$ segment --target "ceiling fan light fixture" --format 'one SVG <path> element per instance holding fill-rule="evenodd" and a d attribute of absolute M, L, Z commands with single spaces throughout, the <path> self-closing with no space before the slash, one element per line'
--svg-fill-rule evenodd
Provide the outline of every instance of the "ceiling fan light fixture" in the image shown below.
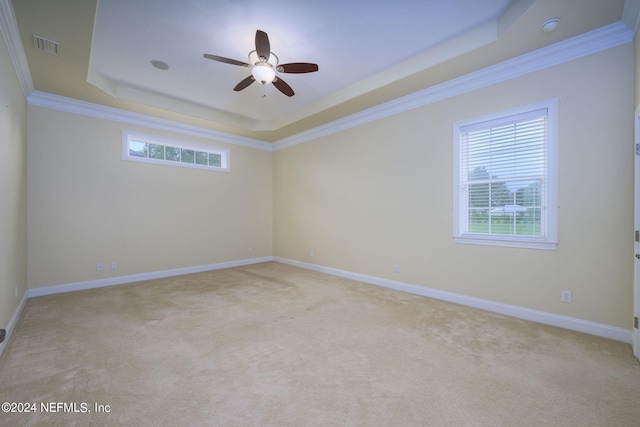
<path fill-rule="evenodd" d="M 260 83 L 264 85 L 271 83 L 275 78 L 276 73 L 272 66 L 268 63 L 256 63 L 252 68 L 251 72 L 255 80 Z"/>
<path fill-rule="evenodd" d="M 271 83 L 275 79 L 276 73 L 276 67 L 278 63 L 278 58 L 272 51 L 267 61 L 263 61 L 258 55 L 255 50 L 249 53 L 249 60 L 250 64 L 253 64 L 251 72 L 256 81 L 264 85 Z"/>

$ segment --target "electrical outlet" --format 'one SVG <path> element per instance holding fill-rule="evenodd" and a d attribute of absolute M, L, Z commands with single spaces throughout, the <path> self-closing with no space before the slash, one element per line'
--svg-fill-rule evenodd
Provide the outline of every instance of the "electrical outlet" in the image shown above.
<path fill-rule="evenodd" d="M 99 271 L 103 271 L 104 266 L 103 265 L 102 263 L 97 263 L 96 266 L 96 270 Z"/>
<path fill-rule="evenodd" d="M 111 269 L 113 270 L 117 269 L 117 262 L 113 261 L 111 264 Z"/>
<path fill-rule="evenodd" d="M 400 271 L 399 266 L 398 264 L 394 264 L 394 271 L 395 273 L 399 273 Z"/>
<path fill-rule="evenodd" d="M 569 291 L 567 291 L 563 290 L 561 294 L 561 301 L 564 302 L 570 303 L 572 300 L 572 293 Z"/>
<path fill-rule="evenodd" d="M 310 251 L 309 255 L 311 256 L 309 257 L 314 257 L 315 253 L 314 255 L 314 251 Z"/>

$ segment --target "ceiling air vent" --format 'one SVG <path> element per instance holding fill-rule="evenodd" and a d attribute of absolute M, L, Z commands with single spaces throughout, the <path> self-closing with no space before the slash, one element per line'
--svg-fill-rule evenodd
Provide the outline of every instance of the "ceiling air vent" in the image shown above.
<path fill-rule="evenodd" d="M 60 43 L 34 34 L 34 46 L 38 49 L 50 54 L 57 55 L 59 54 L 60 47 Z"/>

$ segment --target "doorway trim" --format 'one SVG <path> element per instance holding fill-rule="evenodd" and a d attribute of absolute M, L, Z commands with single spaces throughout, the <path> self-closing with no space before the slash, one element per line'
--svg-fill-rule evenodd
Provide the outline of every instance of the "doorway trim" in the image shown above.
<path fill-rule="evenodd" d="M 638 258 L 640 255 L 640 106 L 639 104 L 634 113 L 634 186 L 634 228 L 635 232 L 634 247 L 634 299 L 632 339 L 633 352 L 636 358 L 640 359 L 640 330 L 638 327 L 638 320 L 640 316 L 640 259 Z"/>

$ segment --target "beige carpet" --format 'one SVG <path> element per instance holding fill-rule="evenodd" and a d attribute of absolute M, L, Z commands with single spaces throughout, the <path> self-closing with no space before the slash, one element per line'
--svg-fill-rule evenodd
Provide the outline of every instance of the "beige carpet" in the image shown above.
<path fill-rule="evenodd" d="M 0 402 L 35 402 L 38 413 L 0 414 L 0 425 L 272 426 L 640 426 L 640 366 L 626 344 L 494 314 L 275 263 L 263 264 L 31 299 L 0 362 Z M 61 412 L 42 414 L 41 403 Z M 111 412 L 95 413 L 96 402 Z"/>

